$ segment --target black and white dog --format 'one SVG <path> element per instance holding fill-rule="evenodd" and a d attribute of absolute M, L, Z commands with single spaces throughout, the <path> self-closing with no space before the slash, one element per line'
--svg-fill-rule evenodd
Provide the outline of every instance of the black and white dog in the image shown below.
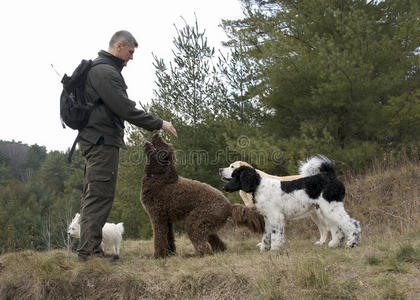
<path fill-rule="evenodd" d="M 329 246 L 336 247 L 347 239 L 346 247 L 353 247 L 360 244 L 361 234 L 361 227 L 359 222 L 348 215 L 344 208 L 343 201 L 345 194 L 344 184 L 336 178 L 333 162 L 324 156 L 318 155 L 317 159 L 321 160 L 318 169 L 306 172 L 314 175 L 291 181 L 282 181 L 275 179 L 261 176 L 252 168 L 243 166 L 233 171 L 231 180 L 225 185 L 224 190 L 230 192 L 241 190 L 247 193 L 252 193 L 256 207 L 264 217 L 265 223 L 265 230 L 260 247 L 261 251 L 275 250 L 281 248 L 285 241 L 285 224 L 288 219 L 296 219 L 307 216 L 316 210 L 331 230 L 332 236 Z"/>

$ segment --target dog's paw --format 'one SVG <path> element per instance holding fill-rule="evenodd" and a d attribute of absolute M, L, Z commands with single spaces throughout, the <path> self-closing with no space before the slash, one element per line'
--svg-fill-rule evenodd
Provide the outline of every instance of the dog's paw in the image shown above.
<path fill-rule="evenodd" d="M 271 246 L 269 245 L 264 245 L 263 243 L 259 243 L 258 246 L 260 250 L 260 252 L 265 252 L 270 250 L 271 248 Z"/>
<path fill-rule="evenodd" d="M 346 244 L 346 246 L 344 247 L 349 248 L 353 248 L 361 243 L 357 243 L 359 242 L 353 240 L 349 240 Z"/>
<path fill-rule="evenodd" d="M 338 247 L 339 243 L 339 241 L 332 240 L 328 243 L 328 247 L 333 248 Z"/>
<path fill-rule="evenodd" d="M 282 249 L 284 245 L 284 242 L 280 242 L 282 243 L 272 243 L 271 245 L 271 249 L 269 250 L 273 251 Z"/>
<path fill-rule="evenodd" d="M 314 243 L 314 244 L 318 246 L 320 246 L 324 244 L 324 241 L 321 241 L 319 240 Z"/>

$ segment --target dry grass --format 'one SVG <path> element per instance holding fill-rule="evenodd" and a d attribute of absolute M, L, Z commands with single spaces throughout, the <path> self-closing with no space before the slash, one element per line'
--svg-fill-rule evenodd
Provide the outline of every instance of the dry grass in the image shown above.
<path fill-rule="evenodd" d="M 376 165 L 371 174 L 346 176 L 347 193 L 346 206 L 350 214 L 361 221 L 364 230 L 361 246 L 352 249 L 320 247 L 312 244 L 318 239 L 317 228 L 308 220 L 292 222 L 287 227 L 287 241 L 284 250 L 260 254 L 255 247 L 260 238 L 244 230 L 234 228 L 230 225 L 226 226 L 222 234 L 229 249 L 224 253 L 201 258 L 187 258 L 193 251 L 192 245 L 184 235 L 176 238 L 178 255 L 167 259 L 152 260 L 153 246 L 151 241 L 124 241 L 121 250 L 121 258 L 118 262 L 96 259 L 83 263 L 77 262 L 76 254 L 60 250 L 45 252 L 27 251 L 0 256 L 0 299 L 420 299 L 420 213 L 419 203 L 420 179 L 420 165 L 419 160 L 399 160 L 398 166 L 386 165 Z"/>
<path fill-rule="evenodd" d="M 255 246 L 258 241 L 257 236 L 243 241 L 225 237 L 229 247 L 227 253 L 201 258 L 184 258 L 185 255 L 193 252 L 190 242 L 182 235 L 177 240 L 179 255 L 166 259 L 152 260 L 152 243 L 148 241 L 124 241 L 120 261 L 114 262 L 98 259 L 94 259 L 85 263 L 76 262 L 76 254 L 60 250 L 40 253 L 28 251 L 3 255 L 0 259 L 2 270 L 0 274 L 0 299 L 188 299 L 369 299 L 415 299 L 420 297 L 420 232 L 411 234 L 398 236 L 391 239 L 385 236 L 366 237 L 360 247 L 353 249 L 330 249 L 326 247 L 317 247 L 313 245 L 314 240 L 291 239 L 284 250 L 260 254 Z"/>

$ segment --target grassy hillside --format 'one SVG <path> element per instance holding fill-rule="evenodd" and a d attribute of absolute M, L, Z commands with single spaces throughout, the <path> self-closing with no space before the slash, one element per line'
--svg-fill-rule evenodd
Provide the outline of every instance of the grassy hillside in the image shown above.
<path fill-rule="evenodd" d="M 46 252 L 27 251 L 0 256 L 0 299 L 225 299 L 420 299 L 420 161 L 401 156 L 397 163 L 383 162 L 374 165 L 370 174 L 361 175 L 349 174 L 345 177 L 347 190 L 346 207 L 351 216 L 361 221 L 363 227 L 362 244 L 354 249 L 330 249 L 326 246 L 312 245 L 318 238 L 317 228 L 308 220 L 290 222 L 286 231 L 287 241 L 284 250 L 259 254 L 256 247 L 260 237 L 228 224 L 224 229 L 222 235 L 229 248 L 225 253 L 202 258 L 189 257 L 193 252 L 192 245 L 184 235 L 176 237 L 178 256 L 159 260 L 152 259 L 153 246 L 151 241 L 123 241 L 120 260 L 116 262 L 94 259 L 85 263 L 77 262 L 76 254 L 61 250 Z"/>

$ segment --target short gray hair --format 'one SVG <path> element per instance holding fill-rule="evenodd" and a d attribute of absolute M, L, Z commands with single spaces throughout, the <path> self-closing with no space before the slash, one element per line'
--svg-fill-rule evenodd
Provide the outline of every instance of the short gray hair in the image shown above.
<path fill-rule="evenodd" d="M 116 32 L 112 37 L 109 43 L 109 47 L 112 48 L 113 48 L 116 42 L 122 41 L 124 47 L 125 46 L 130 45 L 134 45 L 137 49 L 138 45 L 138 44 L 136 40 L 133 35 L 130 32 L 123 30 Z"/>

